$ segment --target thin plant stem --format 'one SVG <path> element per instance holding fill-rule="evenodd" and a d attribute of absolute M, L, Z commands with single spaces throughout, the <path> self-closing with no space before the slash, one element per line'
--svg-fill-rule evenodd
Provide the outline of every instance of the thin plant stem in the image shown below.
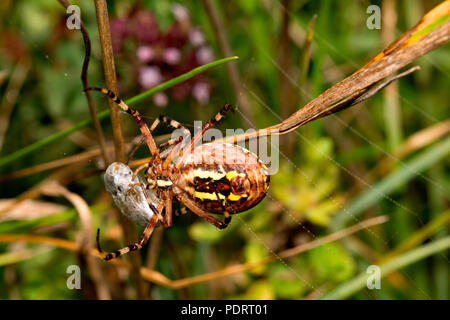
<path fill-rule="evenodd" d="M 133 105 L 144 100 L 158 92 L 165 90 L 185 81 L 209 69 L 238 59 L 237 55 L 227 58 L 221 59 L 199 67 L 165 82 L 155 87 L 133 97 L 124 101 L 126 104 Z M 47 145 L 57 141 L 67 136 L 76 131 L 92 124 L 92 119 L 86 119 L 76 124 L 71 127 L 56 133 L 21 149 L 0 159 L 0 167 L 15 161 Z M 98 118 L 101 120 L 107 118 L 110 113 L 109 109 L 97 113 Z"/>
<path fill-rule="evenodd" d="M 430 243 L 409 251 L 379 266 L 380 270 L 380 276 L 385 277 L 395 271 L 440 252 L 450 248 L 450 236 Z M 368 274 L 364 271 L 356 277 L 349 281 L 339 286 L 330 292 L 321 297 L 321 299 L 328 300 L 346 299 L 365 287 L 367 284 L 368 278 Z"/>
<path fill-rule="evenodd" d="M 256 125 L 254 116 L 249 98 L 246 92 L 241 85 L 242 82 L 236 65 L 227 63 L 226 68 L 232 87 L 235 96 L 238 102 L 240 108 L 249 126 L 251 127 Z M 223 56 L 232 56 L 232 50 L 228 40 L 228 38 L 225 27 L 216 4 L 211 0 L 202 0 L 203 5 L 210 21 L 218 42 L 220 50 Z"/>
<path fill-rule="evenodd" d="M 102 60 L 106 86 L 110 90 L 117 93 L 118 91 L 114 60 L 108 16 L 107 5 L 105 0 L 94 0 L 95 5 L 102 56 Z M 108 99 L 108 103 L 110 111 L 110 115 L 113 132 L 113 138 L 115 147 L 116 161 L 125 162 L 124 140 L 123 135 L 120 111 L 111 99 Z"/>
<path fill-rule="evenodd" d="M 100 122 L 96 112 L 95 104 L 93 99 L 91 91 L 85 91 L 86 98 L 88 103 L 90 113 L 96 134 L 97 139 L 99 144 L 102 156 L 104 161 L 104 165 L 110 163 L 106 149 L 106 142 Z M 91 55 L 91 43 L 90 39 L 89 34 L 80 16 L 80 31 L 81 31 L 85 48 L 85 54 L 81 74 L 81 78 L 84 90 L 90 87 L 88 76 L 88 68 Z M 64 0 L 58 0 L 66 9 L 72 4 L 68 1 Z"/>

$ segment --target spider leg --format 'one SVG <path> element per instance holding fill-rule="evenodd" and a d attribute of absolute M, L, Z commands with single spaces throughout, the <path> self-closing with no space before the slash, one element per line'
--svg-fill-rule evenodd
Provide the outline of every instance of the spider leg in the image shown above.
<path fill-rule="evenodd" d="M 213 217 L 207 212 L 202 209 L 199 207 L 197 205 L 184 195 L 178 195 L 177 197 L 180 202 L 181 202 L 193 212 L 210 223 L 217 227 L 217 228 L 222 229 L 226 228 L 229 225 L 220 220 Z"/>
<path fill-rule="evenodd" d="M 158 204 L 157 208 L 154 207 L 146 192 L 146 191 L 145 187 L 143 183 L 141 183 L 140 186 L 142 189 L 144 196 L 145 197 L 148 204 L 152 211 L 157 215 L 158 219 L 163 225 L 165 228 L 165 223 L 164 219 L 161 214 L 162 210 L 164 207 L 164 200 L 160 200 Z"/>
<path fill-rule="evenodd" d="M 183 139 L 183 137 L 179 136 L 181 137 L 175 138 L 177 139 L 172 139 L 159 145 L 158 148 L 161 149 L 165 148 L 165 147 L 179 144 Z"/>
<path fill-rule="evenodd" d="M 179 144 L 181 142 L 189 138 L 190 136 L 190 131 L 188 130 L 178 122 L 165 116 L 160 116 L 157 120 L 161 121 L 159 122 L 164 122 L 176 129 L 181 129 L 183 132 L 182 136 L 179 137 L 168 141 L 165 146 L 175 144 L 175 146 L 174 147 L 170 149 L 169 153 L 163 164 L 163 168 L 167 168 L 171 162 L 175 154 L 177 154 L 182 146 L 183 146 L 183 143 Z M 153 124 L 152 127 L 153 129 Z"/>
<path fill-rule="evenodd" d="M 167 123 L 169 125 L 176 129 L 181 128 L 189 133 L 189 131 L 183 127 L 180 123 L 165 116 L 161 115 L 152 123 L 152 124 L 150 128 L 150 133 L 152 133 L 161 122 Z M 128 164 L 142 144 L 145 142 L 145 137 L 141 137 L 140 141 L 135 145 L 133 149 L 130 153 L 126 164 L 128 165 Z M 166 142 L 159 145 L 158 148 L 160 150 L 165 147 L 170 146 L 174 144 L 178 144 L 182 140 L 182 136 L 177 139 L 172 139 Z M 161 154 L 161 158 L 165 158 L 162 156 Z"/>
<path fill-rule="evenodd" d="M 181 128 L 184 132 L 184 130 L 188 132 L 189 134 L 189 131 L 182 125 L 179 122 L 168 117 L 163 115 L 160 115 L 152 124 L 150 128 L 150 131 L 153 132 L 159 124 L 160 122 L 165 123 L 174 128 L 174 129 L 178 129 Z"/>
<path fill-rule="evenodd" d="M 230 212 L 224 211 L 224 221 L 225 227 L 228 226 L 231 221 L 231 215 L 228 213 Z"/>
<path fill-rule="evenodd" d="M 190 134 L 190 133 L 188 129 L 187 129 L 177 121 L 163 115 L 160 115 L 153 123 L 150 128 L 150 131 L 153 132 L 159 124 L 160 122 L 165 123 L 175 129 L 181 129 L 183 132 L 183 139 L 191 135 Z M 172 139 L 168 142 L 165 144 L 170 143 L 167 145 L 171 145 L 175 143 L 179 138 L 175 138 L 177 139 Z"/>
<path fill-rule="evenodd" d="M 183 206 L 179 208 L 173 211 L 173 212 L 176 216 L 183 215 L 187 213 L 188 213 L 186 207 Z"/>
<path fill-rule="evenodd" d="M 161 223 L 164 228 L 170 228 L 172 224 L 172 197 L 170 197 L 165 200 L 161 200 L 157 210 L 159 211 L 158 217 Z M 165 211 L 165 217 L 162 216 L 162 208 L 165 206 L 166 213 Z M 150 201 L 149 200 L 147 196 L 146 197 L 148 202 Z"/>
<path fill-rule="evenodd" d="M 147 195 L 145 191 L 144 187 L 142 183 L 131 186 L 133 188 L 139 186 L 143 189 L 144 195 L 149 206 L 154 213 L 151 217 L 140 238 L 138 242 L 113 252 L 108 253 L 104 256 L 104 260 L 108 261 L 132 251 L 136 251 L 141 249 L 145 245 L 152 233 L 158 221 L 162 219 L 160 213 L 164 207 L 164 201 L 160 201 L 157 208 L 154 207 Z M 103 252 L 101 248 L 99 239 L 100 229 L 98 229 L 97 234 L 97 247 L 99 252 L 101 253 Z"/>
<path fill-rule="evenodd" d="M 227 112 L 231 110 L 234 112 L 233 107 L 229 104 L 225 104 L 221 109 L 216 115 L 216 116 L 203 125 L 201 131 L 196 134 L 190 142 L 188 146 L 180 152 L 180 156 L 175 165 L 175 167 L 178 171 L 180 169 L 185 159 L 189 152 L 185 152 L 188 150 L 192 153 L 194 149 L 195 144 L 197 144 L 202 138 L 207 130 L 208 130 L 212 127 L 224 117 Z"/>
<path fill-rule="evenodd" d="M 149 163 L 146 163 L 142 165 L 137 168 L 134 172 L 132 176 L 132 180 L 134 180 L 138 175 L 140 171 L 149 167 Z"/>
<path fill-rule="evenodd" d="M 182 125 L 177 121 L 161 114 L 152 124 L 150 128 L 150 132 L 153 132 L 160 123 L 165 123 L 174 128 L 175 129 L 181 129 L 183 132 L 183 136 L 175 139 L 172 139 L 165 143 L 161 144 L 158 148 L 160 149 L 167 146 L 176 145 L 170 149 L 166 150 L 161 158 L 163 158 L 167 154 L 169 155 L 162 167 L 167 168 L 171 161 L 173 157 L 179 150 L 182 145 L 176 146 L 181 141 L 190 137 L 190 132 Z"/>
<path fill-rule="evenodd" d="M 99 239 L 100 235 L 100 228 L 98 228 L 97 231 L 96 238 L 97 248 L 100 253 L 104 252 L 102 251 Z"/>
<path fill-rule="evenodd" d="M 85 91 L 93 90 L 101 92 L 113 101 L 124 111 L 128 113 L 134 117 L 139 127 L 141 132 L 144 137 L 152 155 L 158 155 L 159 151 L 149 129 L 147 125 L 141 116 L 138 111 L 131 107 L 130 107 L 115 94 L 115 93 L 110 90 L 103 88 L 90 87 L 84 90 Z"/>
<path fill-rule="evenodd" d="M 145 228 L 145 229 L 141 237 L 138 242 L 135 243 L 123 248 L 113 252 L 107 253 L 103 259 L 107 261 L 118 257 L 132 251 L 136 251 L 141 249 L 145 244 L 148 240 L 154 229 L 158 220 L 158 219 L 157 215 L 153 215 Z M 98 239 L 100 237 L 98 236 L 97 237 L 99 251 L 102 252 L 100 246 Z M 99 230 L 98 232 L 97 236 L 99 234 Z"/>
<path fill-rule="evenodd" d="M 172 199 L 170 196 L 169 198 L 165 200 L 165 211 L 166 209 L 165 216 L 165 225 L 163 224 L 164 227 L 167 228 L 171 227 L 172 223 Z"/>

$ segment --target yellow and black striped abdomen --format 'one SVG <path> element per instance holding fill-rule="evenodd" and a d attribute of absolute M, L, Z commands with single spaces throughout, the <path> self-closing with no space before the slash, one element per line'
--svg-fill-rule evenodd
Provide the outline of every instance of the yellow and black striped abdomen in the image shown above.
<path fill-rule="evenodd" d="M 265 197 L 269 184 L 269 176 L 266 167 L 256 156 L 247 150 L 236 145 L 221 143 L 208 143 L 195 148 L 192 154 L 187 157 L 182 167 L 179 185 L 200 208 L 212 213 L 223 214 L 227 212 L 231 214 L 242 212 L 251 208 L 257 204 Z"/>

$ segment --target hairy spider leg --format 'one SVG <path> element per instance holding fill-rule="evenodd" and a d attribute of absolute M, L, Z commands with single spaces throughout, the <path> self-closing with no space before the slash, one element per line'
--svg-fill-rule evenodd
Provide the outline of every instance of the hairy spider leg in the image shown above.
<path fill-rule="evenodd" d="M 169 141 L 162 143 L 157 147 L 160 149 L 162 149 L 168 146 L 176 145 L 180 143 L 183 139 L 183 137 L 181 136 L 175 139 L 170 139 Z"/>
<path fill-rule="evenodd" d="M 140 250 L 146 243 L 150 237 L 159 219 L 155 213 L 151 218 L 144 230 L 144 231 L 139 240 L 139 241 L 126 247 L 120 249 L 113 252 L 105 253 L 104 260 L 108 261 L 130 252 Z M 149 202 L 149 205 L 159 212 L 161 211 L 164 206 L 164 201 L 161 201 L 157 208 L 154 208 Z M 97 233 L 97 245 L 99 252 L 103 252 L 100 246 L 99 237 L 100 231 L 98 228 Z"/>
<path fill-rule="evenodd" d="M 217 114 L 213 118 L 203 125 L 201 131 L 196 134 L 190 142 L 189 145 L 180 152 L 180 156 L 175 165 L 176 170 L 179 170 L 183 164 L 183 163 L 189 152 L 185 152 L 188 150 L 192 153 L 196 144 L 201 140 L 207 130 L 208 130 L 220 121 L 225 115 L 230 110 L 234 112 L 233 107 L 229 104 L 225 104 Z M 170 157 L 174 155 L 173 149 L 165 161 L 167 162 Z"/>
<path fill-rule="evenodd" d="M 177 138 L 179 139 L 173 139 L 159 145 L 158 147 L 159 149 L 163 148 L 167 146 L 175 145 L 181 142 L 183 138 L 181 137 Z M 150 166 L 150 163 L 148 162 L 139 166 L 134 172 L 132 178 L 134 180 L 141 170 L 146 169 Z M 165 153 L 161 153 L 160 156 L 162 160 L 165 156 Z M 171 149 L 167 150 L 170 151 Z"/>
<path fill-rule="evenodd" d="M 171 139 L 165 143 L 159 145 L 159 149 L 176 144 L 180 143 L 182 140 L 187 139 L 190 135 L 190 133 L 188 129 L 187 129 L 177 121 L 163 115 L 160 115 L 153 123 L 150 128 L 151 132 L 153 132 L 155 128 L 159 125 L 160 122 L 165 123 L 175 129 L 180 129 L 184 132 L 182 136 L 177 138 Z"/>
<path fill-rule="evenodd" d="M 162 115 L 161 115 L 156 119 L 155 119 L 150 128 L 150 133 L 152 133 L 161 122 L 166 123 L 176 129 L 181 128 L 185 131 L 183 135 L 183 136 L 188 135 L 190 135 L 190 132 L 179 123 L 178 122 L 167 117 Z M 172 139 L 159 145 L 158 148 L 160 150 L 168 146 L 173 146 L 171 145 L 177 144 L 183 140 L 183 137 L 178 137 L 180 138 Z M 140 147 L 145 141 L 145 137 L 143 136 L 138 143 L 137 143 L 132 151 L 129 156 L 126 164 L 129 165 L 128 164 L 134 155 Z M 160 154 L 160 158 L 164 158 L 164 154 Z M 169 153 L 165 152 L 163 153 L 167 154 Z"/>
<path fill-rule="evenodd" d="M 130 107 L 113 92 L 109 89 L 93 87 L 91 87 L 84 90 L 85 92 L 90 90 L 102 92 L 104 94 L 119 106 L 121 109 L 134 117 L 137 123 L 142 134 L 143 135 L 152 155 L 159 158 L 159 151 L 149 129 L 147 125 L 141 116 L 138 111 L 131 107 Z"/>

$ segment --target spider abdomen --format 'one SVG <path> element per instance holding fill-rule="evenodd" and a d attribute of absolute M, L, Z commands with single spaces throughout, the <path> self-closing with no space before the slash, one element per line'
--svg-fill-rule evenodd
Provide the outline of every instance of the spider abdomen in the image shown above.
<path fill-rule="evenodd" d="M 227 213 L 232 214 L 245 211 L 256 205 L 265 197 L 270 181 L 267 168 L 254 154 L 239 146 L 225 143 L 207 143 L 196 148 L 184 161 L 177 184 L 199 207 L 208 212 L 219 214 Z"/>

